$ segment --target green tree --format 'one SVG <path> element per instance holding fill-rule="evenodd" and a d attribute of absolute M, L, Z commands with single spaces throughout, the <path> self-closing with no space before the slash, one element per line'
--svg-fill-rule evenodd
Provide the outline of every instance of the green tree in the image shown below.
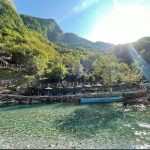
<path fill-rule="evenodd" d="M 112 84 L 116 82 L 117 80 L 117 75 L 119 67 L 119 64 L 118 66 L 119 62 L 118 60 L 114 55 L 110 54 L 112 55 L 99 55 L 93 66 L 94 66 L 94 74 L 96 77 L 96 78 L 100 77 L 102 78 L 104 83 L 107 84 L 111 85 Z"/>
<path fill-rule="evenodd" d="M 142 79 L 143 74 L 142 73 L 138 67 L 139 66 L 135 63 L 134 63 L 129 66 L 128 64 L 124 63 L 120 63 L 119 67 L 120 65 L 120 73 L 119 75 L 122 82 L 127 83 L 137 83 L 141 81 Z"/>
<path fill-rule="evenodd" d="M 83 67 L 79 61 L 77 61 L 73 64 L 72 69 L 72 75 L 76 76 L 77 82 L 78 85 L 78 79 L 84 74 Z"/>
<path fill-rule="evenodd" d="M 45 75 L 50 78 L 52 78 L 57 81 L 60 82 L 60 80 L 63 80 L 67 73 L 67 69 L 64 64 L 60 63 L 56 64 L 55 66 L 55 64 L 51 64 L 51 68 L 49 68 L 45 71 Z"/>
<path fill-rule="evenodd" d="M 105 84 L 109 84 L 109 85 L 113 84 L 118 83 L 118 80 L 120 80 L 120 82 L 128 83 L 139 82 L 141 80 L 142 76 L 142 75 L 136 64 L 133 64 L 129 66 L 127 63 L 120 62 L 120 60 L 113 55 L 111 54 L 107 55 L 100 55 L 94 64 L 94 75 L 97 77 L 101 77 L 103 80 Z"/>

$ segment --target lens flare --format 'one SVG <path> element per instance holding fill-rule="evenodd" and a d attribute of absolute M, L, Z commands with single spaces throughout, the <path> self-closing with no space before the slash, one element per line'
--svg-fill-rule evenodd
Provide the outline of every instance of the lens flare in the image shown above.
<path fill-rule="evenodd" d="M 132 44 L 128 44 L 128 49 L 132 58 L 133 58 L 133 60 L 138 66 L 141 71 L 148 82 L 150 82 L 150 67 L 142 57 L 141 57 L 133 46 Z"/>

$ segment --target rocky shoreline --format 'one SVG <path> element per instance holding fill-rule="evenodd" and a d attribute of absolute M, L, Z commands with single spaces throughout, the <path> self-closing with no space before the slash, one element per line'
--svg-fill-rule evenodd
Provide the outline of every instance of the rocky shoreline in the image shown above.
<path fill-rule="evenodd" d="M 107 97 L 108 95 L 107 93 L 103 94 L 94 93 L 91 93 L 87 94 L 81 94 L 71 95 L 67 94 L 69 95 L 55 96 L 31 96 L 15 95 L 1 94 L 0 97 L 0 104 L 29 104 L 40 103 L 44 103 L 61 102 L 69 102 L 78 103 L 80 102 L 80 98 L 91 98 L 95 97 L 93 98 L 103 97 Z M 120 95 L 119 93 L 118 95 Z"/>
<path fill-rule="evenodd" d="M 57 102 L 74 103 L 80 103 L 80 98 L 96 98 L 107 97 L 111 96 L 107 93 L 90 93 L 88 94 L 71 95 L 53 96 L 30 96 L 16 95 L 0 94 L 0 105 L 7 104 L 5 105 L 12 104 L 27 104 L 44 103 L 53 103 Z M 150 98 L 148 94 L 143 92 L 144 93 L 140 93 L 140 95 L 137 93 L 130 93 L 125 95 L 123 100 L 123 104 L 130 104 L 128 105 L 137 104 L 146 104 L 144 105 L 150 104 Z M 121 93 L 115 93 L 115 96 L 121 96 Z"/>

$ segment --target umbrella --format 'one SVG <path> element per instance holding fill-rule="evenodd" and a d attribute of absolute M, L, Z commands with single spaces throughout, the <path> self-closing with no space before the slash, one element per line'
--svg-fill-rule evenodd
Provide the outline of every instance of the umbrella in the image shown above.
<path fill-rule="evenodd" d="M 52 88 L 50 87 L 48 87 L 44 89 L 48 90 L 52 90 Z"/>
<path fill-rule="evenodd" d="M 52 89 L 51 87 L 48 87 L 44 89 L 48 90 L 48 96 L 49 94 L 49 90 L 53 90 Z"/>
<path fill-rule="evenodd" d="M 75 86 L 79 88 L 83 86 L 80 85 Z"/>
<path fill-rule="evenodd" d="M 84 85 L 84 87 L 93 87 L 90 85 Z"/>
<path fill-rule="evenodd" d="M 73 89 L 75 87 L 69 86 L 66 88 Z"/>
<path fill-rule="evenodd" d="M 64 87 L 59 87 L 57 88 L 62 89 Z"/>
<path fill-rule="evenodd" d="M 104 85 L 101 84 L 100 84 L 93 85 L 96 87 L 100 87 Z"/>

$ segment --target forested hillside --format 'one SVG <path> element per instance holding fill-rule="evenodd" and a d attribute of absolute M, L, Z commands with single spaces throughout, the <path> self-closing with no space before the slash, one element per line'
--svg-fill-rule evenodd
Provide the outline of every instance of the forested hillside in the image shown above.
<path fill-rule="evenodd" d="M 46 77 L 48 82 L 62 82 L 63 80 L 71 82 L 99 82 L 103 84 L 115 84 L 123 82 L 131 83 L 134 82 L 140 82 L 142 73 L 136 66 L 136 64 L 128 64 L 121 61 L 115 56 L 111 53 L 108 53 L 112 50 L 113 45 L 101 42 L 94 43 L 71 33 L 64 34 L 57 24 L 53 19 L 41 19 L 25 15 L 18 15 L 14 6 L 11 0 L 0 0 L 0 49 L 2 53 L 6 53 L 12 58 L 7 62 L 12 65 L 19 65 L 22 69 L 16 73 L 21 75 L 16 77 L 21 77 L 23 85 L 30 86 L 35 83 L 37 78 L 42 77 Z M 3 56 L 0 56 L 0 62 L 3 63 L 2 59 L 4 59 Z M 107 53 L 107 55 L 100 54 L 102 53 Z M 5 74 L 4 69 L 2 74 Z"/>
<path fill-rule="evenodd" d="M 1 6 L 0 13 L 0 28 L 1 26 L 0 35 L 0 47 L 6 51 L 12 54 L 12 58 L 11 63 L 23 65 L 27 72 L 31 74 L 35 74 L 35 73 L 39 74 L 43 73 L 44 69 L 49 61 L 53 61 L 55 57 L 59 57 L 58 53 L 55 51 L 50 42 L 43 38 L 36 32 L 29 31 L 24 24 L 22 20 L 18 14 L 17 15 L 16 11 L 9 0 L 2 0 L 0 1 L 2 8 Z"/>

